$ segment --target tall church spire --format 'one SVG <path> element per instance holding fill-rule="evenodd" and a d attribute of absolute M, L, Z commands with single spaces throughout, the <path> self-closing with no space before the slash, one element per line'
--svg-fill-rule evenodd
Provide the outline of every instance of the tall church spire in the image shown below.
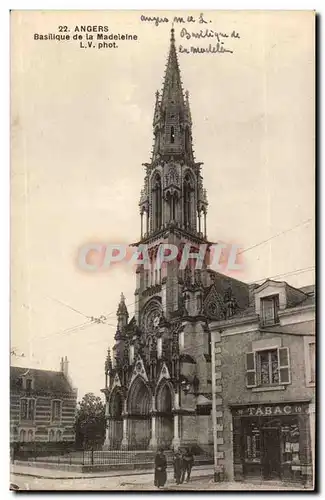
<path fill-rule="evenodd" d="M 175 42 L 175 33 L 173 27 L 171 31 L 169 52 L 164 77 L 162 90 L 156 93 L 153 121 L 154 141 L 153 153 L 150 163 L 144 163 L 146 169 L 144 187 L 141 192 L 139 205 L 141 217 L 141 241 L 146 240 L 152 236 L 156 237 L 158 232 L 176 228 L 182 231 L 182 238 L 188 238 L 190 234 L 201 240 L 206 240 L 206 223 L 207 201 L 201 174 L 201 163 L 195 162 L 192 144 L 192 121 L 189 102 L 189 94 L 187 90 L 184 96 Z"/>
<path fill-rule="evenodd" d="M 156 93 L 156 102 L 153 121 L 155 141 L 153 152 L 153 160 L 160 156 L 171 155 L 181 156 L 193 161 L 193 154 L 191 144 L 191 125 L 189 105 L 188 99 L 184 99 L 181 77 L 176 51 L 174 29 L 172 28 L 171 33 L 169 54 L 167 62 L 162 91 Z"/>

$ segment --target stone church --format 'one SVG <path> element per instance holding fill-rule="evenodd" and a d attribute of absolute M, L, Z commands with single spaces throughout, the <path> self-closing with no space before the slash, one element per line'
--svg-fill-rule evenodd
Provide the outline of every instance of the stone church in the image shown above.
<path fill-rule="evenodd" d="M 114 349 L 108 351 L 105 366 L 105 387 L 107 426 L 105 448 L 112 449 L 154 450 L 159 446 L 169 449 L 190 446 L 202 451 L 212 451 L 211 338 L 209 327 L 210 321 L 227 318 L 237 311 L 248 307 L 251 293 L 248 285 L 211 270 L 205 261 L 199 271 L 189 265 L 184 269 L 180 269 L 178 257 L 159 269 L 154 269 L 159 244 L 174 244 L 181 254 L 185 244 L 189 244 L 192 252 L 198 251 L 199 245 L 206 244 L 209 249 L 212 244 L 208 241 L 206 220 L 208 204 L 206 191 L 203 187 L 202 163 L 195 160 L 193 150 L 192 123 L 188 92 L 183 91 L 176 51 L 174 33 L 172 28 L 168 58 L 162 91 L 156 93 L 153 121 L 154 144 L 150 163 L 145 163 L 144 184 L 140 198 L 141 237 L 135 246 L 147 245 L 152 263 L 150 270 L 140 265 L 136 269 L 135 314 L 130 318 L 122 293 L 117 312 L 117 326 Z"/>

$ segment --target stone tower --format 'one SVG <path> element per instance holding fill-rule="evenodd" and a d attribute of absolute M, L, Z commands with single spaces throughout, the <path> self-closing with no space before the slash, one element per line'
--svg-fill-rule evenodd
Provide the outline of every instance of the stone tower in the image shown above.
<path fill-rule="evenodd" d="M 188 91 L 184 95 L 176 51 L 174 33 L 172 28 L 169 53 L 162 91 L 156 93 L 153 123 L 154 143 L 150 162 L 144 164 L 145 169 L 144 186 L 141 192 L 140 203 L 141 230 L 140 239 L 135 245 L 148 256 L 148 266 L 139 265 L 136 271 L 135 314 L 130 321 L 123 294 L 117 310 L 118 322 L 112 356 L 109 354 L 105 364 L 106 386 L 103 390 L 106 396 L 107 432 L 106 447 L 113 449 L 155 449 L 160 446 L 177 448 L 182 445 L 191 445 L 203 449 L 211 446 L 211 368 L 209 318 L 214 319 L 227 314 L 227 302 L 232 297 L 233 308 L 247 305 L 248 293 L 246 285 L 236 282 L 238 286 L 232 287 L 233 280 L 208 269 L 206 258 L 210 246 L 206 232 L 207 195 L 204 189 L 201 169 L 202 163 L 196 162 L 193 149 L 192 124 Z M 180 264 L 184 251 L 197 255 L 201 248 L 205 249 L 201 269 L 196 270 L 190 261 L 184 269 Z M 162 266 L 157 266 L 159 251 L 169 246 L 177 249 L 177 256 Z"/>

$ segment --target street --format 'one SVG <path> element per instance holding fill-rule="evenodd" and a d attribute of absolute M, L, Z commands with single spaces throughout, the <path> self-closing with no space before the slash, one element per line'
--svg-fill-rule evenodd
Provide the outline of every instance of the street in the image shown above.
<path fill-rule="evenodd" d="M 108 477 L 88 477 L 71 479 L 29 476 L 11 473 L 11 483 L 15 484 L 22 490 L 64 491 L 79 490 L 98 491 L 102 490 L 139 491 L 145 490 L 150 491 L 158 491 L 154 486 L 153 485 L 153 474 L 149 473 L 130 475 L 124 475 Z M 210 475 L 202 476 L 199 471 L 193 471 L 193 476 L 189 483 L 185 483 L 181 485 L 176 485 L 173 477 L 173 473 L 169 470 L 166 486 L 159 491 L 195 490 L 199 491 L 212 490 L 217 490 L 221 491 L 228 490 L 252 490 L 256 491 L 261 490 L 283 490 L 290 491 L 303 489 L 299 486 L 285 485 L 278 482 L 264 482 L 244 483 L 232 482 L 214 483 Z M 31 474 L 39 472 L 34 469 L 30 471 Z"/>

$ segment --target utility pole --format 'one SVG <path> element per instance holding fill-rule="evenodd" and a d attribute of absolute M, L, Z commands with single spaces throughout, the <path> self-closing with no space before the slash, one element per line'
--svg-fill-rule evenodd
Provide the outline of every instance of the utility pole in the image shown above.
<path fill-rule="evenodd" d="M 216 357 L 215 344 L 215 332 L 211 330 L 211 355 L 212 385 L 212 427 L 213 433 L 214 455 L 214 482 L 221 482 L 221 476 L 222 468 L 219 464 L 219 458 L 220 454 L 218 448 L 218 444 L 217 437 L 218 439 L 217 428 L 217 413 L 216 408 L 217 404 L 216 385 L 216 365 L 215 361 Z"/>

